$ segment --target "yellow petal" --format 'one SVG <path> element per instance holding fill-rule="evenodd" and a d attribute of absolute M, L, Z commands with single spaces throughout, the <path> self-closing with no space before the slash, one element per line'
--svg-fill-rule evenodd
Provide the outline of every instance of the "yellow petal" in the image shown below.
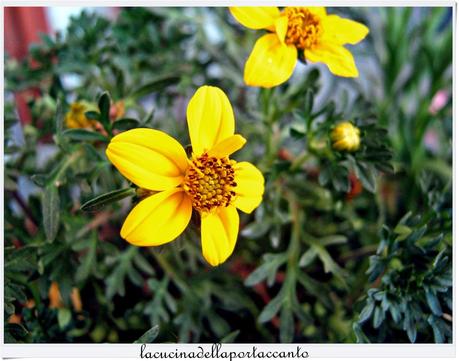
<path fill-rule="evenodd" d="M 359 42 L 365 38 L 369 31 L 369 29 L 364 25 L 355 21 L 348 19 L 342 18 L 336 15 L 331 15 L 324 18 L 322 22 L 324 27 L 324 41 L 330 41 L 340 45 L 347 44 L 355 44 Z"/>
<path fill-rule="evenodd" d="M 210 150 L 218 143 L 234 134 L 235 123 L 233 111 L 232 107 L 225 93 L 220 88 L 209 86 L 202 86 L 196 92 L 190 101 L 187 110 L 187 118 L 190 137 L 193 151 L 196 155 L 200 155 L 206 151 Z"/>
<path fill-rule="evenodd" d="M 183 232 L 190 220 L 192 211 L 191 200 L 181 188 L 176 188 L 158 193 L 157 193 L 139 202 L 132 210 L 127 217 L 121 230 L 121 237 L 125 239 L 132 244 L 138 246 L 158 246 L 164 244 L 173 240 Z"/>
<path fill-rule="evenodd" d="M 326 8 L 324 7 L 305 7 L 309 12 L 322 18 L 325 17 L 326 17 L 327 13 L 326 12 Z"/>
<path fill-rule="evenodd" d="M 188 162 L 186 154 L 182 146 L 174 139 L 165 133 L 158 130 L 139 128 L 127 131 L 113 137 L 106 150 L 106 154 L 109 159 L 122 174 L 136 185 L 142 188 L 159 191 L 169 189 L 175 187 L 181 183 L 183 179 L 183 175 L 188 167 Z"/>
<path fill-rule="evenodd" d="M 220 158 L 226 157 L 230 155 L 243 147 L 247 140 L 240 135 L 236 134 L 229 137 L 220 142 L 216 145 L 208 152 L 209 156 Z"/>
<path fill-rule="evenodd" d="M 211 266 L 216 266 L 224 262 L 232 253 L 235 247 L 239 228 L 239 216 L 235 206 L 229 206 L 218 209 L 216 213 L 203 214 L 201 221 L 201 233 L 202 251 L 204 257 Z"/>
<path fill-rule="evenodd" d="M 251 213 L 261 202 L 264 191 L 264 178 L 262 174 L 255 166 L 248 162 L 240 162 L 235 165 L 235 181 L 237 185 L 235 188 L 236 196 L 234 203 L 235 206 L 246 213 Z"/>
<path fill-rule="evenodd" d="M 273 25 L 276 19 L 280 13 L 278 7 L 230 7 L 230 13 L 234 16 L 236 20 L 244 26 L 251 29 L 262 29 L 267 28 Z"/>
<path fill-rule="evenodd" d="M 305 49 L 305 58 L 312 62 L 320 62 L 325 63 L 331 72 L 335 75 L 345 77 L 358 77 L 359 74 L 355 64 L 354 59 L 350 51 L 343 47 L 343 46 L 331 44 L 322 44 L 313 49 Z"/>
<path fill-rule="evenodd" d="M 284 44 L 284 42 L 288 27 L 288 17 L 286 16 L 282 16 L 278 18 L 277 18 L 275 22 L 275 27 L 276 33 L 281 43 Z"/>
<path fill-rule="evenodd" d="M 244 75 L 244 79 L 247 85 L 269 88 L 276 86 L 286 81 L 292 74 L 296 64 L 297 58 L 297 51 L 294 45 L 290 45 L 282 44 L 276 34 L 267 34 L 258 39 L 245 65 Z"/>

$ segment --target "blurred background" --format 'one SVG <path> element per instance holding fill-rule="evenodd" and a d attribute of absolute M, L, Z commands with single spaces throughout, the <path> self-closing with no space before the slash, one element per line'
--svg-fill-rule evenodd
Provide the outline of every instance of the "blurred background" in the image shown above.
<path fill-rule="evenodd" d="M 356 46 L 350 46 L 361 75 L 356 79 L 336 78 L 323 65 L 298 63 L 293 78 L 273 90 L 246 87 L 242 79 L 244 62 L 262 31 L 243 29 L 224 8 L 42 8 L 6 7 L 5 12 L 5 316 L 5 342 L 400 342 L 451 342 L 452 312 L 451 250 L 452 112 L 452 8 L 327 8 L 328 12 L 364 23 L 371 29 L 368 37 Z M 219 85 L 227 94 L 235 110 L 237 129 L 249 142 L 235 157 L 253 162 L 263 171 L 267 183 L 263 204 L 251 215 L 241 215 L 240 235 L 234 255 L 222 266 L 210 269 L 200 255 L 199 229 L 193 224 L 178 240 L 159 248 L 135 248 L 120 238 L 119 229 L 139 195 L 85 211 L 80 207 L 94 197 L 131 186 L 110 164 L 103 153 L 112 134 L 139 126 L 164 130 L 185 145 L 189 144 L 185 114 L 190 96 L 203 84 Z M 345 119 L 361 128 L 362 145 L 358 152 L 345 154 L 333 150 L 329 131 Z"/>

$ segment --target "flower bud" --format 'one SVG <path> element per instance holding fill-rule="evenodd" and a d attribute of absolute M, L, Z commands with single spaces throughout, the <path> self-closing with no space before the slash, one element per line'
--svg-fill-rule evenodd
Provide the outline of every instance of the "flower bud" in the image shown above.
<path fill-rule="evenodd" d="M 340 151 L 347 151 L 352 152 L 358 150 L 360 146 L 360 130 L 350 122 L 346 121 L 339 124 L 332 130 L 331 135 L 331 139 L 333 143 L 333 149 Z"/>

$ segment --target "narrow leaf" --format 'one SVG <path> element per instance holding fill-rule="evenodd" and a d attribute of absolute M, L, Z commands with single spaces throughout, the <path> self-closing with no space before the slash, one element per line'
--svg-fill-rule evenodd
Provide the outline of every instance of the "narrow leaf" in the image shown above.
<path fill-rule="evenodd" d="M 156 325 L 144 333 L 140 338 L 133 342 L 135 343 L 144 344 L 153 342 L 157 337 L 159 333 L 159 327 L 160 326 Z"/>
<path fill-rule="evenodd" d="M 108 141 L 107 137 L 97 132 L 92 131 L 85 129 L 69 129 L 63 132 L 63 136 L 68 138 L 72 140 L 83 141 L 104 141 L 104 142 Z"/>
<path fill-rule="evenodd" d="M 114 191 L 100 195 L 88 201 L 79 208 L 83 211 L 97 211 L 103 208 L 109 204 L 120 200 L 130 196 L 134 196 L 136 192 L 134 188 L 128 188 L 123 189 Z"/>

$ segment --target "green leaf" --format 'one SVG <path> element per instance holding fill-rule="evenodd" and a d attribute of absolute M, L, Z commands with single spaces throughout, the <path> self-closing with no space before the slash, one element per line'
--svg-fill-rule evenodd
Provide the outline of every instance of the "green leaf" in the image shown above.
<path fill-rule="evenodd" d="M 367 302 L 367 303 L 360 313 L 358 321 L 359 323 L 363 323 L 370 318 L 373 312 L 375 306 L 374 302 Z"/>
<path fill-rule="evenodd" d="M 265 262 L 251 273 L 247 278 L 244 283 L 247 287 L 253 286 L 257 284 L 276 273 L 280 265 L 286 261 L 286 255 L 282 253 L 278 255 L 273 255 L 269 254 L 265 255 Z"/>
<path fill-rule="evenodd" d="M 42 199 L 42 210 L 43 224 L 45 232 L 46 237 L 48 241 L 53 241 L 57 234 L 59 226 L 60 216 L 60 204 L 58 188 L 52 184 L 50 184 L 45 188 Z"/>
<path fill-rule="evenodd" d="M 356 173 L 357 178 L 361 181 L 364 188 L 373 193 L 375 193 L 376 189 L 376 176 L 375 172 L 371 167 L 366 164 L 363 164 L 359 162 L 356 162 L 355 165 L 354 169 Z"/>
<path fill-rule="evenodd" d="M 58 322 L 60 329 L 64 329 L 70 322 L 72 317 L 71 311 L 69 309 L 65 308 L 59 308 L 58 310 L 57 319 L 58 317 Z"/>
<path fill-rule="evenodd" d="M 105 92 L 100 95 L 98 102 L 98 105 L 100 113 L 99 119 L 104 127 L 107 131 L 111 130 L 110 125 L 110 115 L 109 117 L 110 109 L 110 102 L 111 104 L 109 93 Z"/>
<path fill-rule="evenodd" d="M 303 254 L 299 261 L 299 266 L 301 267 L 305 267 L 312 263 L 316 257 L 317 255 L 317 253 L 315 249 L 313 248 L 311 248 Z"/>
<path fill-rule="evenodd" d="M 159 333 L 159 327 L 160 326 L 156 325 L 154 326 L 143 334 L 140 338 L 135 341 L 134 342 L 134 343 L 139 344 L 145 344 L 153 342 L 157 337 Z"/>
<path fill-rule="evenodd" d="M 258 318 L 258 322 L 262 323 L 266 322 L 272 319 L 279 311 L 285 299 L 284 292 L 281 290 L 264 308 L 262 312 L 260 314 Z"/>
<path fill-rule="evenodd" d="M 97 211 L 103 208 L 109 204 L 120 200 L 130 196 L 135 196 L 136 192 L 134 188 L 129 187 L 124 189 L 114 191 L 100 195 L 88 201 L 81 206 L 80 210 L 87 212 L 91 211 L 92 212 Z"/>
<path fill-rule="evenodd" d="M 69 129 L 63 132 L 63 136 L 72 140 L 83 141 L 100 141 L 107 142 L 108 138 L 105 136 L 97 132 L 92 131 L 85 129 Z"/>
<path fill-rule="evenodd" d="M 131 98 L 139 98 L 161 90 L 170 85 L 177 83 L 180 79 L 180 77 L 176 75 L 166 75 L 153 80 L 142 86 L 138 88 L 131 93 Z"/>
<path fill-rule="evenodd" d="M 395 305 L 391 303 L 389 307 L 389 310 L 393 320 L 397 323 L 400 321 L 401 317 L 401 313 L 398 305 Z"/>
<path fill-rule="evenodd" d="M 445 342 L 444 335 L 442 331 L 440 326 L 439 319 L 433 315 L 430 315 L 427 320 L 430 326 L 431 326 L 434 333 L 434 334 L 435 343 L 443 343 Z"/>
<path fill-rule="evenodd" d="M 443 314 L 439 301 L 436 295 L 431 290 L 427 289 L 425 291 L 427 303 L 435 316 L 442 316 Z"/>
<path fill-rule="evenodd" d="M 112 129 L 123 130 L 128 130 L 130 129 L 139 127 L 140 123 L 138 120 L 131 118 L 123 118 L 116 121 L 112 124 Z"/>
<path fill-rule="evenodd" d="M 406 331 L 411 343 L 413 343 L 416 341 L 417 335 L 417 331 L 416 326 L 414 322 L 410 321 L 408 324 L 407 330 Z"/>
<path fill-rule="evenodd" d="M 96 111 L 89 111 L 85 112 L 85 117 L 90 120 L 99 120 L 100 118 L 100 113 Z"/>
<path fill-rule="evenodd" d="M 154 275 L 155 273 L 154 269 L 142 255 L 141 253 L 140 253 L 136 255 L 133 260 L 135 265 L 142 271 L 146 273 L 148 275 Z"/>
<path fill-rule="evenodd" d="M 220 343 L 233 343 L 235 339 L 236 339 L 240 332 L 240 330 L 235 330 L 227 335 L 221 339 Z"/>
<path fill-rule="evenodd" d="M 380 306 L 376 306 L 374 309 L 373 316 L 373 328 L 377 329 L 382 323 L 384 319 L 384 313 L 381 307 Z"/>

